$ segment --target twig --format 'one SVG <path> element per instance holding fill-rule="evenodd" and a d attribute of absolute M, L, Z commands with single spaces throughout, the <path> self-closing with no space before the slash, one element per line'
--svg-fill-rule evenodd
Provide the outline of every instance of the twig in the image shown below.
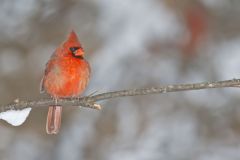
<path fill-rule="evenodd" d="M 98 103 L 97 105 L 96 102 L 113 98 L 122 97 L 132 96 L 143 95 L 158 94 L 162 93 L 175 92 L 191 90 L 209 89 L 214 88 L 240 87 L 240 79 L 234 79 L 230 80 L 222 81 L 211 82 L 207 82 L 188 84 L 183 84 L 169 85 L 156 87 L 137 89 L 121 90 L 119 91 L 109 92 L 98 94 L 94 96 L 87 96 L 79 98 L 71 98 L 59 99 L 58 101 L 58 105 L 65 106 L 65 107 L 70 106 L 79 106 L 96 109 L 101 109 L 101 107 Z M 43 107 L 47 107 L 50 105 L 54 105 L 55 103 L 54 99 L 49 98 L 48 99 L 44 99 L 36 101 L 21 101 L 17 98 L 13 103 L 0 107 L 0 112 L 6 111 L 9 110 L 15 110 L 22 109 L 30 107 L 32 108 Z"/>

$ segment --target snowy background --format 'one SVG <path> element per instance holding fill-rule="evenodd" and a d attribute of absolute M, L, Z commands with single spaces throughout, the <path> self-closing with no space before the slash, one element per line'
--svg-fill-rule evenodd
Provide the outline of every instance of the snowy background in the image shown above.
<path fill-rule="evenodd" d="M 175 83 L 184 83 L 230 79 L 240 77 L 240 0 L 140 0 L 78 0 L 63 0 L 59 1 L 41 0 L 2 0 L 0 7 L 0 104 L 7 104 L 17 98 L 33 100 L 47 96 L 39 94 L 39 84 L 47 61 L 57 46 L 64 40 L 71 29 L 75 30 L 78 34 L 92 68 L 92 75 L 90 84 L 85 94 L 89 94 L 95 91 L 102 92 L 121 89 L 147 87 Z M 100 103 L 105 107 L 100 111 L 82 108 L 78 109 L 73 107 L 64 109 L 61 132 L 56 136 L 47 135 L 45 131 L 47 108 L 33 109 L 26 122 L 22 126 L 14 127 L 1 120 L 0 125 L 0 160 L 43 160 L 77 160 L 81 159 L 90 160 L 224 160 L 235 160 L 240 159 L 240 91 L 236 89 L 217 89 L 213 90 L 192 91 L 149 96 L 142 96 L 110 100 Z"/>

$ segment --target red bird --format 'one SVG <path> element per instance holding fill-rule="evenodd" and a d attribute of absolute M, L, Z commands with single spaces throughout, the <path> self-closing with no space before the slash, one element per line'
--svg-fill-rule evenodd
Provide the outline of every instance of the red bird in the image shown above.
<path fill-rule="evenodd" d="M 45 73 L 42 80 L 41 85 L 41 92 L 45 91 L 50 95 L 57 101 L 60 98 L 78 97 L 85 89 L 88 84 L 90 76 L 90 72 L 91 72 L 89 63 L 84 59 L 84 51 L 81 45 L 75 32 L 73 30 L 69 35 L 67 40 L 62 44 L 58 47 L 51 57 L 46 66 Z M 49 134 L 58 134 L 61 124 L 61 119 L 62 107 L 58 105 L 49 106 L 48 114 L 47 118 L 46 131 Z"/>

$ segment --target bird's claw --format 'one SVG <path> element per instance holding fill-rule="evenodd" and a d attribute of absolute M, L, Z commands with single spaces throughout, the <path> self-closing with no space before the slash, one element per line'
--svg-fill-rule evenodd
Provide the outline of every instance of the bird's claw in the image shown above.
<path fill-rule="evenodd" d="M 102 108 L 100 104 L 94 104 L 93 103 L 94 109 L 101 110 Z"/>

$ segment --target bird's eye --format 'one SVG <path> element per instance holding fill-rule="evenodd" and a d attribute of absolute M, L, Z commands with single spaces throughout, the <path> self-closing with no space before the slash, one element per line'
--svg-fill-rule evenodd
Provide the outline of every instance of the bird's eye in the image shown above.
<path fill-rule="evenodd" d="M 76 51 L 81 48 L 79 47 L 71 47 L 69 48 L 72 53 L 74 54 L 75 52 Z"/>

